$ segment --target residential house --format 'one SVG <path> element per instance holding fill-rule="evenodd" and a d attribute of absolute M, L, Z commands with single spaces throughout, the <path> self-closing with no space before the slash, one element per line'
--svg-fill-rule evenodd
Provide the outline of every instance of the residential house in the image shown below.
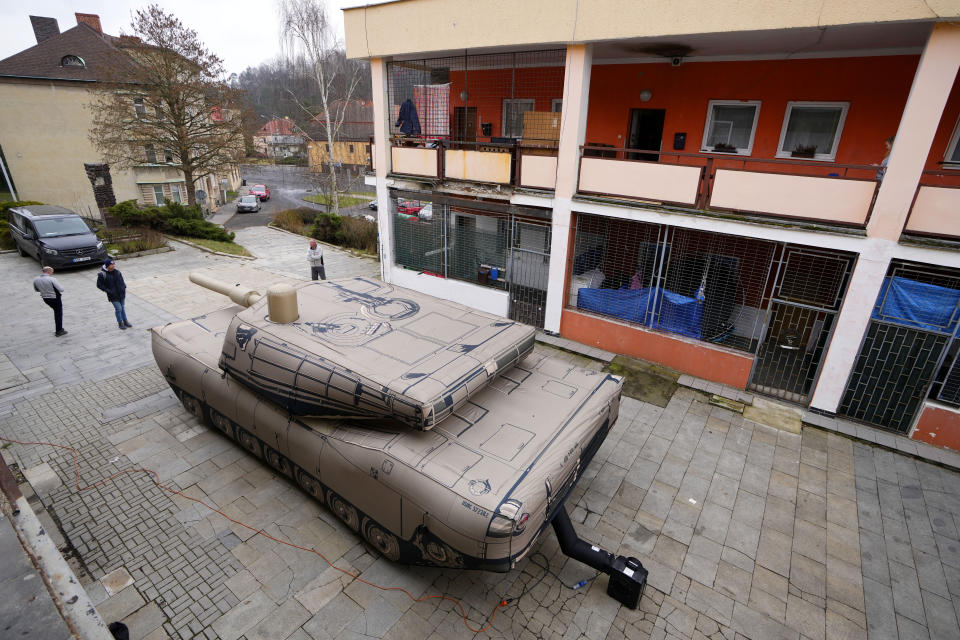
<path fill-rule="evenodd" d="M 653 361 L 699 378 L 798 404 L 811 420 L 830 421 L 836 416 L 861 423 L 876 441 L 893 442 L 892 432 L 960 450 L 960 64 L 960 1 L 925 4 L 830 0 L 757 10 L 752 3 L 646 2 L 540 0 L 501 6 L 493 16 L 466 0 L 447 0 L 441 13 L 430 0 L 410 0 L 344 10 L 348 57 L 371 61 L 375 139 L 373 163 L 378 202 L 383 280 L 523 321 L 586 345 Z M 411 202 L 432 205 L 430 219 L 414 216 Z"/>
<path fill-rule="evenodd" d="M 267 157 L 277 159 L 292 157 L 301 158 L 304 154 L 304 137 L 298 133 L 294 120 L 284 117 L 271 120 L 261 127 L 253 137 L 253 146 L 256 151 L 263 154 Z"/>
<path fill-rule="evenodd" d="M 184 179 L 170 150 L 145 148 L 142 164 L 125 170 L 112 168 L 104 175 L 101 156 L 89 138 L 92 116 L 88 107 L 105 78 L 106 64 L 121 42 L 120 38 L 103 33 L 98 15 L 77 13 L 77 25 L 61 33 L 56 19 L 30 16 L 37 41 L 36 45 L 0 61 L 0 153 L 18 198 L 65 206 L 83 215 L 98 218 L 102 214 L 93 190 L 109 177 L 117 201 L 135 199 L 145 205 L 165 200 L 186 201 Z M 196 181 L 196 188 L 210 195 L 206 206 L 214 208 L 226 200 L 226 190 L 236 188 L 240 181 L 239 170 L 235 169 L 219 176 L 206 176 Z M 131 105 L 131 114 L 139 117 L 144 108 L 142 103 Z"/>
<path fill-rule="evenodd" d="M 334 115 L 332 119 L 335 124 L 342 114 L 342 121 L 334 133 L 334 144 L 333 156 L 340 166 L 354 173 L 360 172 L 370 164 L 370 142 L 373 136 L 373 101 L 364 99 L 355 99 L 348 101 L 338 100 L 331 103 L 330 110 Z M 325 171 L 330 161 L 330 145 L 327 134 L 327 113 L 321 113 L 314 117 L 310 131 L 310 140 L 307 145 L 310 170 L 320 172 Z"/>

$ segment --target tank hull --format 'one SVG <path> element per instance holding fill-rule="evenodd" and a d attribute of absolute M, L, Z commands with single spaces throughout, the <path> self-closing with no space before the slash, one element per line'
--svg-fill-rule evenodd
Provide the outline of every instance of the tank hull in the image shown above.
<path fill-rule="evenodd" d="M 217 366 L 218 351 L 233 312 L 229 310 L 152 330 L 155 360 L 175 393 L 188 410 L 313 497 L 388 559 L 403 563 L 507 572 L 528 552 L 567 498 L 617 418 L 622 381 L 619 377 L 579 370 L 564 362 L 534 354 L 496 379 L 488 388 L 472 397 L 468 405 L 432 430 L 420 431 L 394 421 L 308 418 L 295 415 L 231 377 Z M 508 530 L 494 531 L 492 522 L 505 512 L 505 506 L 519 505 Z"/>

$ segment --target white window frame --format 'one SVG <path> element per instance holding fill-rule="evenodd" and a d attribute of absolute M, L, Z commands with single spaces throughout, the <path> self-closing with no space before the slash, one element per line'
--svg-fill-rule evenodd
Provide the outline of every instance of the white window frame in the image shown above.
<path fill-rule="evenodd" d="M 155 184 L 151 185 L 154 198 L 156 206 L 162 206 L 165 201 L 165 195 L 163 191 L 163 184 Z M 159 197 L 157 192 L 158 188 L 160 190 Z"/>
<path fill-rule="evenodd" d="M 814 101 L 788 101 L 782 125 L 776 153 L 776 158 L 793 158 L 792 151 L 783 149 L 784 140 L 792 111 L 795 106 L 804 107 L 840 107 L 841 113 L 832 145 L 832 153 L 828 154 L 816 153 L 813 158 L 803 158 L 812 160 L 833 162 L 836 157 L 850 103 L 838 101 L 834 102 Z"/>
<path fill-rule="evenodd" d="M 563 98 L 552 98 L 551 101 L 551 112 L 560 113 L 562 112 L 562 106 Z"/>
<path fill-rule="evenodd" d="M 146 162 L 149 164 L 157 164 L 158 159 L 155 147 L 151 144 L 145 144 L 144 149 Z"/>
<path fill-rule="evenodd" d="M 755 111 L 748 146 L 745 148 L 738 148 L 736 153 L 730 153 L 727 155 L 737 155 L 750 156 L 752 152 L 762 100 L 709 100 L 708 105 L 706 119 L 700 150 L 701 153 L 713 153 L 713 147 L 707 144 L 713 122 L 713 108 L 716 106 L 755 106 Z"/>
<path fill-rule="evenodd" d="M 135 114 L 138 119 L 140 119 L 146 116 L 146 107 L 145 103 L 144 98 L 134 98 L 134 102 Z"/>
<path fill-rule="evenodd" d="M 518 135 L 508 135 L 506 131 L 504 131 L 504 126 L 507 122 L 507 108 L 509 104 L 519 105 L 522 104 L 529 104 L 531 108 L 524 111 L 531 111 L 535 110 L 535 100 L 532 98 L 512 98 L 510 99 L 503 99 L 501 126 L 501 137 L 521 138 L 523 133 L 522 130 L 522 118 L 521 121 L 521 130 Z"/>
<path fill-rule="evenodd" d="M 960 119 L 959 117 L 945 151 L 943 165 L 943 169 L 960 170 L 960 162 L 950 161 L 950 158 L 960 145 Z"/>
<path fill-rule="evenodd" d="M 185 187 L 180 184 L 172 184 L 171 189 L 172 201 L 180 204 L 184 204 Z"/>

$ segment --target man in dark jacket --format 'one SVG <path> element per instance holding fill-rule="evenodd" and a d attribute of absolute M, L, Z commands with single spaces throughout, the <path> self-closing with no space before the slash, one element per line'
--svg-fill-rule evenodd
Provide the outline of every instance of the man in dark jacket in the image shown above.
<path fill-rule="evenodd" d="M 108 257 L 104 262 L 97 280 L 97 288 L 107 293 L 107 299 L 113 304 L 119 328 L 123 330 L 133 326 L 127 319 L 124 306 L 126 286 L 121 272 L 116 267 L 115 262 Z"/>

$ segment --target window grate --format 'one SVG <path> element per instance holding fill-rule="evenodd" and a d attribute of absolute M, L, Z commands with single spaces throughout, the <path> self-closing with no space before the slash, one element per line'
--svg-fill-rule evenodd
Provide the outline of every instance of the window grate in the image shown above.
<path fill-rule="evenodd" d="M 568 306 L 649 327 L 750 352 L 756 351 L 760 319 L 767 299 L 767 284 L 777 243 L 760 240 L 590 215 L 578 215 L 573 253 L 572 274 L 567 298 Z"/>

